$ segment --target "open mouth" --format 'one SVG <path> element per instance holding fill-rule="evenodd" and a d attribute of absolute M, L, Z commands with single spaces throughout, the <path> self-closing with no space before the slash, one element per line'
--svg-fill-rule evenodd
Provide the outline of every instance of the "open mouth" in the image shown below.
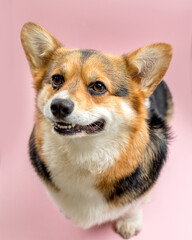
<path fill-rule="evenodd" d="M 69 124 L 71 123 L 61 122 L 53 122 L 53 126 L 55 131 L 58 133 L 62 135 L 73 135 L 79 133 L 83 131 L 87 133 L 88 134 L 94 134 L 100 132 L 104 129 L 105 124 L 105 120 L 101 119 L 89 125 Z"/>

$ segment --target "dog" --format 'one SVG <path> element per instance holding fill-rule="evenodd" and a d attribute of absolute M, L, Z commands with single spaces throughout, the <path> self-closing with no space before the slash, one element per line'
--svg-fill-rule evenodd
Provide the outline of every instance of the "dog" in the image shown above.
<path fill-rule="evenodd" d="M 95 50 L 79 49 L 67 49 L 46 30 L 38 24 L 28 22 L 24 25 L 21 32 L 21 41 L 34 79 L 33 84 L 36 94 L 35 124 L 29 142 L 29 153 L 32 164 L 47 190 L 50 196 L 64 215 L 79 226 L 85 229 L 107 222 L 114 222 L 115 231 L 125 238 L 129 238 L 139 233 L 142 228 L 142 205 L 147 201 L 149 194 L 155 183 L 166 160 L 169 137 L 169 124 L 173 114 L 173 103 L 171 94 L 166 83 L 162 80 L 169 66 L 172 56 L 172 47 L 165 43 L 157 43 L 148 45 L 128 54 L 124 54 L 118 57 Z"/>

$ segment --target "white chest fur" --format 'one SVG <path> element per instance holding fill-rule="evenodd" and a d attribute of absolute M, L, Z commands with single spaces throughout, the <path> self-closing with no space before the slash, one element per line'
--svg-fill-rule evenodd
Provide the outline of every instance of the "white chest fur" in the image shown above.
<path fill-rule="evenodd" d="M 46 163 L 51 174 L 51 178 L 60 191 L 57 192 L 49 187 L 47 187 L 49 194 L 61 211 L 69 218 L 78 225 L 84 228 L 87 228 L 97 224 L 116 219 L 125 213 L 134 205 L 139 203 L 128 204 L 122 208 L 109 205 L 103 195 L 95 187 L 95 174 L 96 174 L 109 167 L 113 162 L 115 157 L 119 154 L 118 141 L 110 141 L 109 145 L 103 143 L 103 141 L 107 141 L 104 136 L 98 143 L 97 139 L 93 139 L 94 143 L 89 141 L 85 142 L 83 138 L 77 141 L 59 136 L 51 131 L 45 131 L 43 143 L 43 153 Z"/>

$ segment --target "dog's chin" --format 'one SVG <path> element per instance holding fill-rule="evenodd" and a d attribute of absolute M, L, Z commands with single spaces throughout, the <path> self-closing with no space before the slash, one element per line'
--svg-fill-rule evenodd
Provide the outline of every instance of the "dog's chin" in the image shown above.
<path fill-rule="evenodd" d="M 63 136 L 74 137 L 80 137 L 94 135 L 101 133 L 105 128 L 106 123 L 104 119 L 99 119 L 99 120 L 92 123 L 88 125 L 84 125 L 74 124 L 66 122 L 61 121 L 59 122 L 52 121 L 53 129 L 54 133 L 56 133 Z"/>

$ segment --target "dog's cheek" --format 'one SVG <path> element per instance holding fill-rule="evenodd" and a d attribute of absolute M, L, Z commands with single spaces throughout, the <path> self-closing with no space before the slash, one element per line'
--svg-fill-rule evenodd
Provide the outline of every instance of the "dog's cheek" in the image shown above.
<path fill-rule="evenodd" d="M 125 102 L 123 100 L 120 104 L 119 108 L 120 110 L 119 112 L 123 119 L 124 118 L 128 124 L 129 123 L 133 121 L 134 121 L 135 117 L 136 119 L 136 114 L 135 110 L 134 110 L 129 102 Z"/>
<path fill-rule="evenodd" d="M 112 106 L 109 107 L 112 120 L 111 119 L 110 125 L 111 127 L 111 123 L 113 125 L 113 129 L 118 131 L 127 130 L 132 124 L 136 118 L 136 114 L 135 110 L 134 110 L 129 102 L 121 101 L 116 101 L 116 104 Z"/>
<path fill-rule="evenodd" d="M 37 101 L 37 106 L 40 111 L 43 112 L 44 105 L 46 104 L 47 100 L 44 96 L 45 96 L 45 92 L 43 88 L 42 90 L 40 90 L 39 94 L 38 92 Z"/>
<path fill-rule="evenodd" d="M 52 98 L 53 94 L 49 86 L 45 86 L 42 90 L 39 91 L 37 98 L 37 106 L 39 110 L 43 113 L 44 113 L 46 107 L 47 108 L 48 108 L 50 104 L 48 103 L 52 100 L 49 100 Z"/>

